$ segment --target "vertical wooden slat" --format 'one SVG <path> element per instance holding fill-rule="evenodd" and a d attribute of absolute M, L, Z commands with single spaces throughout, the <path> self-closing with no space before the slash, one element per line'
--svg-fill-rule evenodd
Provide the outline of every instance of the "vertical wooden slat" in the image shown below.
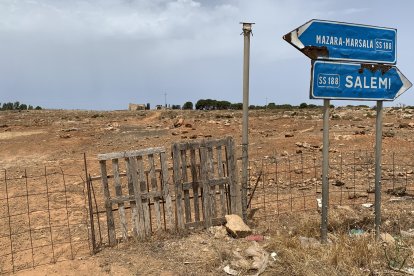
<path fill-rule="evenodd" d="M 151 189 L 153 192 L 157 192 L 158 190 L 155 168 L 154 155 L 149 153 L 148 158 L 148 159 L 150 167 L 149 176 L 150 174 Z M 153 197 L 155 198 L 152 198 L 154 203 L 156 220 L 157 230 L 161 230 L 162 228 L 161 217 L 160 198 L 159 198 Z"/>
<path fill-rule="evenodd" d="M 143 204 L 141 194 L 142 196 L 137 170 L 137 162 L 135 157 L 129 157 L 131 158 L 127 158 L 127 166 L 132 181 L 133 187 L 133 191 L 135 199 L 137 211 L 137 215 L 136 220 L 138 224 L 137 227 L 138 233 L 137 231 L 139 238 L 144 238 L 146 235 L 146 229 L 145 225 L 148 223 L 145 219 Z"/>
<path fill-rule="evenodd" d="M 208 171 L 208 179 L 210 180 L 214 178 L 214 165 L 213 146 L 215 145 L 211 145 L 211 146 L 207 148 Z M 216 217 L 216 189 L 215 185 L 212 185 L 209 183 L 210 206 L 211 210 L 211 214 L 212 218 Z"/>
<path fill-rule="evenodd" d="M 103 191 L 105 199 L 105 204 L 107 219 L 107 225 L 108 233 L 109 245 L 112 246 L 116 244 L 116 240 L 115 227 L 113 215 L 112 210 L 112 205 L 110 197 L 107 174 L 106 165 L 106 161 L 101 159 L 100 164 L 102 179 Z"/>
<path fill-rule="evenodd" d="M 122 195 L 122 191 L 121 180 L 119 174 L 119 164 L 118 159 L 112 159 L 112 166 L 114 177 L 115 192 L 117 197 L 121 197 Z M 125 207 L 123 202 L 119 202 L 118 205 L 118 209 L 120 220 L 120 224 L 122 237 L 125 241 L 127 238 L 127 234 L 128 236 L 127 229 L 127 224 L 125 214 Z"/>
<path fill-rule="evenodd" d="M 167 164 L 165 152 L 161 152 L 160 154 L 160 158 L 162 174 L 162 189 L 165 202 L 166 206 L 166 213 L 168 225 L 167 227 L 173 227 L 172 204 L 171 196 L 169 190 L 169 185 L 168 181 L 169 177 L 168 172 L 168 164 Z"/>
<path fill-rule="evenodd" d="M 180 160 L 180 154 L 178 146 L 178 144 L 174 144 L 172 147 L 173 159 L 173 174 L 175 190 L 176 208 L 176 214 L 177 228 L 180 229 L 184 229 L 184 220 L 182 210 L 182 182 L 180 168 L 179 162 Z"/>
<path fill-rule="evenodd" d="M 194 210 L 194 214 L 195 220 L 196 222 L 200 221 L 199 199 L 199 192 L 198 175 L 198 171 L 196 161 L 196 156 L 194 147 L 190 147 L 190 160 L 191 166 L 192 184 L 193 192 Z"/>
<path fill-rule="evenodd" d="M 137 162 L 137 166 L 139 179 L 140 189 L 141 193 L 147 193 L 147 186 L 145 173 L 144 169 L 143 160 L 142 156 L 138 156 L 136 162 Z M 142 204 L 144 216 L 145 226 L 145 232 L 147 236 L 150 236 L 151 234 L 150 216 L 150 212 L 148 202 L 148 198 L 144 198 L 146 199 L 142 199 Z"/>
<path fill-rule="evenodd" d="M 132 200 L 130 201 L 131 213 L 131 217 L 133 229 L 133 233 L 135 237 L 139 235 L 139 227 L 140 223 L 138 211 L 137 204 L 136 200 Z M 128 185 L 128 192 L 130 196 L 134 196 L 135 199 L 134 182 L 133 175 L 133 171 L 130 160 L 129 158 L 125 158 L 126 165 L 126 169 Z"/>
<path fill-rule="evenodd" d="M 205 228 L 208 228 L 212 226 L 212 220 L 210 204 L 210 194 L 209 196 L 210 191 L 208 177 L 208 173 L 209 171 L 208 166 L 208 162 L 207 149 L 206 149 L 204 141 L 203 141 L 200 148 L 201 178 L 203 189 L 203 201 L 204 217 L 203 215 L 204 220 L 204 224 Z"/>
<path fill-rule="evenodd" d="M 217 170 L 219 178 L 223 178 L 224 176 L 223 168 L 222 155 L 222 148 L 220 144 L 217 148 Z M 227 214 L 226 207 L 227 206 L 224 188 L 225 188 L 223 183 L 222 185 L 219 185 L 220 196 L 221 214 L 223 217 Z"/>
<path fill-rule="evenodd" d="M 190 196 L 189 190 L 184 190 L 184 200 L 185 218 L 185 222 L 188 223 L 192 221 L 191 217 L 191 213 Z M 181 159 L 181 174 L 183 183 L 184 183 L 188 182 L 187 169 L 187 163 L 186 150 L 182 150 L 180 151 Z"/>
<path fill-rule="evenodd" d="M 230 190 L 231 208 L 231 213 L 234 214 L 242 215 L 241 208 L 241 195 L 240 186 L 237 179 L 236 162 L 234 154 L 234 142 L 231 137 L 227 137 L 226 148 L 226 153 L 228 173 Z"/>

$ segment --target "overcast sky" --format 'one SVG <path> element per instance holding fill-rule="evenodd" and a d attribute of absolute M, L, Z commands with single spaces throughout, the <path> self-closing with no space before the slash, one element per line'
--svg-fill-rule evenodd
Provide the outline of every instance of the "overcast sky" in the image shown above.
<path fill-rule="evenodd" d="M 267 102 L 298 104 L 303 102 L 321 104 L 321 100 L 309 100 L 310 60 L 282 39 L 283 35 L 314 18 L 398 28 L 397 65 L 407 78 L 414 82 L 414 56 L 413 51 L 414 31 L 414 1 L 326 0 L 177 0 L 173 1 L 161 0 L 0 0 L 0 102 L 16 101 L 48 108 L 109 110 L 127 108 L 129 102 L 136 103 L 164 104 L 165 96 L 168 104 L 182 104 L 187 101 L 209 98 L 234 102 L 242 102 L 242 74 L 243 38 L 239 21 L 255 22 L 251 44 L 250 104 L 263 105 Z M 414 105 L 413 88 L 397 99 L 392 105 L 401 103 Z M 371 102 L 354 102 L 358 104 L 375 105 Z M 342 103 L 334 100 L 333 104 L 338 105 Z"/>

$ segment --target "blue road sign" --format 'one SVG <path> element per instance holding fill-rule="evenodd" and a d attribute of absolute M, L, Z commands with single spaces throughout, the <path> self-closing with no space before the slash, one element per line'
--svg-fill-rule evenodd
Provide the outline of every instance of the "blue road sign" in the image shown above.
<path fill-rule="evenodd" d="M 310 98 L 317 99 L 359 100 L 369 100 L 376 101 L 378 100 L 391 101 L 398 97 L 412 86 L 411 82 L 394 66 L 385 65 L 367 64 L 344 63 L 324 61 L 314 61 L 312 66 Z"/>
<path fill-rule="evenodd" d="M 392 64 L 396 64 L 396 29 L 379 27 L 357 24 L 318 20 L 311 20 L 283 37 L 288 42 L 298 49 L 311 59 L 320 59 L 367 62 Z"/>

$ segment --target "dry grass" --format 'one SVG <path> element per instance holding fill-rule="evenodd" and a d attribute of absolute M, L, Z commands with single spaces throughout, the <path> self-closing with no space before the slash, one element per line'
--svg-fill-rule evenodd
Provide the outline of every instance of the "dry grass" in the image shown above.
<path fill-rule="evenodd" d="M 330 242 L 322 246 L 319 242 L 309 245 L 301 244 L 299 237 L 305 237 L 319 239 L 320 213 L 309 213 L 283 216 L 271 224 L 273 229 L 269 231 L 270 241 L 266 248 L 267 252 L 277 252 L 277 259 L 266 271 L 265 275 L 387 275 L 402 274 L 397 269 L 413 267 L 413 239 L 401 238 L 400 233 L 392 232 L 398 229 L 394 225 L 409 225 L 410 216 L 401 216 L 401 208 L 387 208 L 383 217 L 384 223 L 383 232 L 388 232 L 397 238 L 395 244 L 386 244 L 382 242 L 376 242 L 373 231 L 373 216 L 371 211 L 352 208 L 332 209 L 330 213 L 330 232 L 328 236 Z M 351 236 L 348 231 L 353 228 L 363 229 L 366 233 L 358 236 Z"/>

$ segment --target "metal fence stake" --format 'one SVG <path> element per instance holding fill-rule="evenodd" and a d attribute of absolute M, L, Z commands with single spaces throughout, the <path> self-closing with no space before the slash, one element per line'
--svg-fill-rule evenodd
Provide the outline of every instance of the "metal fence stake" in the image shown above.
<path fill-rule="evenodd" d="M 328 176 L 329 164 L 329 116 L 330 100 L 324 99 L 323 122 L 323 150 L 322 179 L 322 199 L 321 232 L 321 242 L 326 244 L 327 240 L 327 234 L 328 216 L 329 194 L 329 180 Z"/>
<path fill-rule="evenodd" d="M 377 106 L 376 129 L 376 134 L 375 157 L 375 237 L 378 242 L 380 237 L 381 217 L 381 164 L 382 142 L 382 127 L 383 105 L 383 101 L 377 101 Z"/>

